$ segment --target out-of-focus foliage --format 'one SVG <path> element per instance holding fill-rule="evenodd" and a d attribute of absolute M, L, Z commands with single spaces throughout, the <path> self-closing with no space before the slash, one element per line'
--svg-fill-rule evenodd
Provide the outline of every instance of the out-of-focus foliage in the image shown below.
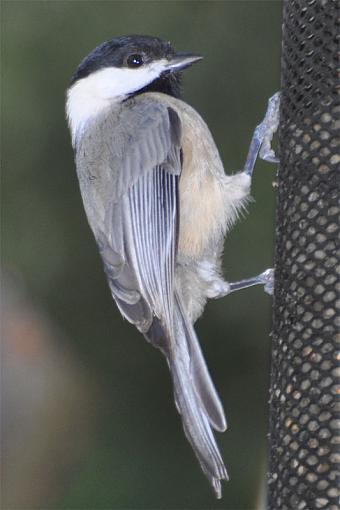
<path fill-rule="evenodd" d="M 156 35 L 172 41 L 178 50 L 202 53 L 206 59 L 185 73 L 183 95 L 206 119 L 218 144 L 227 172 L 242 168 L 253 129 L 264 113 L 267 98 L 279 87 L 279 69 L 281 29 L 281 3 L 276 1 L 83 1 L 2 1 L 2 139 L 2 245 L 4 270 L 24 284 L 29 301 L 36 303 L 60 334 L 48 334 L 48 342 L 57 342 L 69 375 L 71 365 L 86 374 L 92 392 L 75 376 L 80 397 L 71 399 L 73 410 L 62 415 L 59 395 L 54 409 L 51 400 L 45 414 L 51 412 L 51 420 L 43 419 L 33 406 L 28 425 L 26 417 L 13 411 L 13 406 L 20 406 L 20 383 L 16 386 L 15 399 L 3 411 L 19 423 L 24 438 L 29 426 L 42 443 L 32 450 L 23 476 L 11 479 L 11 494 L 21 493 L 20 503 L 8 497 L 5 508 L 73 509 L 186 508 L 254 508 L 263 474 L 266 442 L 270 299 L 258 287 L 209 304 L 197 328 L 208 363 L 228 415 L 229 431 L 217 437 L 232 479 L 224 487 L 224 498 L 217 503 L 187 443 L 174 405 L 170 381 L 164 359 L 117 312 L 106 284 L 97 250 L 83 212 L 64 115 L 65 90 L 70 76 L 82 57 L 99 43 L 118 35 L 134 33 Z M 229 279 L 233 280 L 252 275 L 272 265 L 275 166 L 260 162 L 256 168 L 253 187 L 254 202 L 249 207 L 250 216 L 238 223 L 226 242 L 224 268 Z M 46 369 L 46 359 L 43 355 L 20 379 L 28 383 L 37 371 Z M 3 476 L 20 468 L 20 456 L 7 454 Z M 56 385 L 55 368 L 43 372 L 46 385 Z M 58 448 L 47 448 L 60 426 L 64 427 Z M 80 443 L 76 456 L 66 454 L 74 442 Z M 4 388 L 10 391 L 16 380 L 5 377 Z M 32 333 L 23 327 L 21 347 Z M 66 379 L 74 396 L 74 380 L 68 375 Z M 86 430 L 87 441 L 79 441 L 78 434 Z M 55 422 L 58 415 L 62 425 Z"/>

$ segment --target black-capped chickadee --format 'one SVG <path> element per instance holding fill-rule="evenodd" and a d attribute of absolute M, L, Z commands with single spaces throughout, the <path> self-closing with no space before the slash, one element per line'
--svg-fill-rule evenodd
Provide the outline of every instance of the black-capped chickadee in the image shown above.
<path fill-rule="evenodd" d="M 150 36 L 127 36 L 113 39 L 98 46 L 82 61 L 72 77 L 67 93 L 67 116 L 71 132 L 81 192 L 87 217 L 100 251 L 112 295 L 122 315 L 165 355 L 172 376 L 176 406 L 181 416 L 185 433 L 205 473 L 215 490 L 217 497 L 221 497 L 221 480 L 228 480 L 228 475 L 211 429 L 225 431 L 226 421 L 222 406 L 207 369 L 193 325 L 202 312 L 208 298 L 219 298 L 237 289 L 260 283 L 270 290 L 272 278 L 271 269 L 256 277 L 234 283 L 225 282 L 221 275 L 221 259 L 225 234 L 234 223 L 249 197 L 252 171 L 259 151 L 264 160 L 276 161 L 269 144 L 278 123 L 278 94 L 270 100 L 266 116 L 254 133 L 244 171 L 227 176 L 208 126 L 196 111 L 180 99 L 180 80 L 182 71 L 203 57 L 187 53 L 175 53 L 170 43 Z"/>

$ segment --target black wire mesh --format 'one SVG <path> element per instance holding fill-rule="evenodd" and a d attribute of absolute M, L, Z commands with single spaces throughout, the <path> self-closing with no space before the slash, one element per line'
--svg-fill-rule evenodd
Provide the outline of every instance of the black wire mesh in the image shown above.
<path fill-rule="evenodd" d="M 332 0 L 288 0 L 284 2 L 283 23 L 282 94 L 280 130 L 280 156 L 281 162 L 278 179 L 276 270 L 274 310 L 272 370 L 270 396 L 270 458 L 268 496 L 268 505 L 271 510 L 290 509 L 339 509 L 340 414 L 339 409 L 340 388 L 339 319 L 339 204 L 338 200 L 339 180 L 339 147 L 340 107 L 337 94 L 338 79 L 337 74 L 338 26 L 339 2 Z"/>

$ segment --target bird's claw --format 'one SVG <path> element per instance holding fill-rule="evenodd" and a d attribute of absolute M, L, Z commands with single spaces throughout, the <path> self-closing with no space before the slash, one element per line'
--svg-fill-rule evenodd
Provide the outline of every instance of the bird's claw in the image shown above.
<path fill-rule="evenodd" d="M 265 271 L 259 275 L 259 279 L 264 286 L 264 290 L 267 294 L 272 295 L 274 290 L 274 268 L 270 268 Z"/>
<path fill-rule="evenodd" d="M 278 92 L 269 99 L 266 113 L 264 119 L 256 128 L 253 134 L 244 168 L 245 175 L 253 176 L 252 175 L 258 155 L 262 159 L 274 163 L 278 163 L 279 161 L 275 154 L 274 150 L 272 149 L 271 144 L 274 135 L 278 128 L 279 120 L 280 92 Z"/>
<path fill-rule="evenodd" d="M 279 122 L 280 96 L 280 92 L 276 92 L 268 101 L 268 105 L 265 117 L 261 124 L 257 127 L 261 132 L 263 139 L 259 153 L 260 158 L 268 162 L 275 163 L 279 163 L 279 160 L 271 146 L 272 139 L 278 128 Z"/>

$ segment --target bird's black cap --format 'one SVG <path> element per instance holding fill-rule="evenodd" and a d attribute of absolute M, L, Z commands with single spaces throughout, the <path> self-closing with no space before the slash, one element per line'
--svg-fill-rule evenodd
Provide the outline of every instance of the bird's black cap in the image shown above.
<path fill-rule="evenodd" d="M 72 76 L 70 86 L 79 80 L 88 76 L 92 73 L 106 67 L 126 67 L 128 57 L 135 54 L 142 54 L 146 64 L 155 60 L 166 59 L 170 61 L 176 54 L 170 42 L 161 40 L 157 37 L 142 35 L 131 35 L 118 37 L 99 45 L 84 58 Z M 181 69 L 168 72 L 163 74 L 137 93 L 149 91 L 158 91 L 179 97 L 180 93 L 180 87 Z"/>

